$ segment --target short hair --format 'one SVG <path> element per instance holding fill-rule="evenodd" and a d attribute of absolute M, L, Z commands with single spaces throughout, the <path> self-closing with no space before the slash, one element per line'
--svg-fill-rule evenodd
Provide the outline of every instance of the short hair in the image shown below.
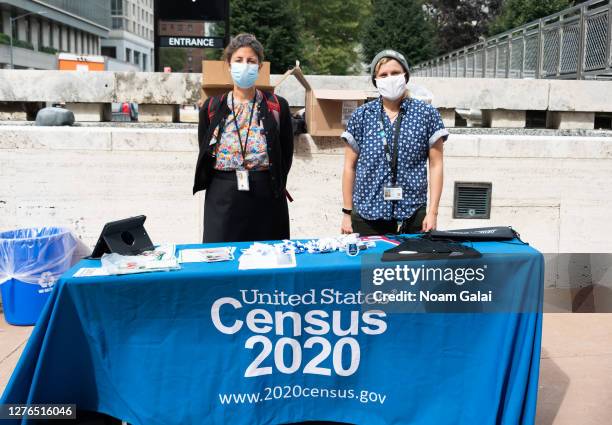
<path fill-rule="evenodd" d="M 264 59 L 264 50 L 263 46 L 257 39 L 253 34 L 243 33 L 232 38 L 229 43 L 226 47 L 224 51 L 223 57 L 226 62 L 230 62 L 233 54 L 239 49 L 245 47 L 250 47 L 254 51 L 258 58 L 259 64 L 263 63 Z"/>
<path fill-rule="evenodd" d="M 374 75 L 377 75 L 379 71 L 382 66 L 383 65 L 393 60 L 399 63 L 398 61 L 391 57 L 384 57 L 380 59 L 375 66 L 375 70 Z"/>

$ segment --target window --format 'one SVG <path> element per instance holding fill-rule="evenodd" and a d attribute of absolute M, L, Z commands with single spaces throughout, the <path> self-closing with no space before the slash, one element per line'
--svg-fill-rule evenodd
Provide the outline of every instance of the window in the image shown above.
<path fill-rule="evenodd" d="M 12 38 L 14 39 L 18 39 L 18 22 L 14 22 L 12 28 Z M 12 16 L 13 18 L 16 17 L 13 13 Z"/>
<path fill-rule="evenodd" d="M 193 25 L 189 24 L 188 23 L 187 30 L 191 32 L 192 30 L 193 32 Z"/>
<path fill-rule="evenodd" d="M 123 29 L 125 28 L 124 23 L 124 18 L 117 17 L 113 17 L 112 20 L 112 29 Z"/>
<path fill-rule="evenodd" d="M 62 51 L 64 50 L 64 41 L 63 30 L 62 26 L 59 26 L 59 33 L 58 31 L 59 39 L 59 50 Z"/>
<path fill-rule="evenodd" d="M 116 47 L 107 46 L 103 46 L 102 49 L 102 55 L 107 56 L 112 58 L 116 58 Z"/>
<path fill-rule="evenodd" d="M 140 52 L 134 51 L 134 62 L 136 65 L 140 65 Z"/>
<path fill-rule="evenodd" d="M 178 24 L 177 26 L 177 30 L 179 31 L 183 31 L 183 24 Z"/>
<path fill-rule="evenodd" d="M 44 43 L 43 36 L 43 24 L 42 19 L 38 19 L 37 21 L 38 35 L 38 49 L 40 50 L 41 46 L 42 48 Z"/>
<path fill-rule="evenodd" d="M 143 53 L 142 58 L 143 56 L 142 65 L 143 65 L 142 67 L 143 71 L 147 71 L 148 67 L 147 65 L 148 63 L 148 55 Z"/>
<path fill-rule="evenodd" d="M 55 42 L 54 37 L 54 25 L 52 21 L 49 21 L 49 47 L 53 47 L 55 46 L 54 43 Z"/>
<path fill-rule="evenodd" d="M 31 18 L 32 17 L 28 16 L 23 20 L 24 22 L 26 38 L 26 41 L 30 43 L 32 42 L 31 25 Z"/>
<path fill-rule="evenodd" d="M 125 0 L 112 0 L 111 3 L 111 14 L 114 15 L 123 15 L 123 1 Z"/>
<path fill-rule="evenodd" d="M 125 54 L 125 60 L 126 62 L 130 62 L 132 61 L 131 56 L 131 49 L 127 48 L 126 47 Z"/>

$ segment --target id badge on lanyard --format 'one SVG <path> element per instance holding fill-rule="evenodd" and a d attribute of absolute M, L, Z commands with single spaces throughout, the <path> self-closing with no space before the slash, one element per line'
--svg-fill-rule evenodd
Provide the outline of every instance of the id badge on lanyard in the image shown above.
<path fill-rule="evenodd" d="M 385 185 L 383 188 L 383 196 L 385 201 L 399 201 L 403 200 L 403 191 L 401 186 L 397 185 Z"/>
<path fill-rule="evenodd" d="M 248 191 L 250 190 L 249 179 L 249 171 L 247 170 L 236 170 L 237 183 L 237 187 L 239 191 Z"/>
<path fill-rule="evenodd" d="M 392 183 L 383 185 L 383 199 L 386 201 L 399 201 L 403 200 L 403 190 L 401 185 L 396 184 L 397 180 L 398 154 L 399 150 L 399 134 L 403 117 L 403 114 L 400 113 L 396 121 L 393 126 L 394 133 L 393 142 L 393 155 L 388 143 L 384 126 L 383 113 L 383 109 L 381 105 L 380 124 L 380 129 L 385 151 L 385 155 L 390 167 L 392 176 Z"/>
<path fill-rule="evenodd" d="M 246 160 L 246 150 L 251 129 L 254 111 L 256 107 L 256 103 L 257 93 L 253 99 L 253 103 L 251 108 L 250 115 L 248 123 L 248 127 L 244 144 L 243 145 L 242 140 L 240 134 L 240 129 L 237 120 L 237 115 L 234 106 L 233 95 L 231 99 L 232 105 L 232 111 L 234 114 L 234 121 L 236 128 L 237 135 L 240 145 L 243 164 Z M 249 176 L 249 171 L 245 169 L 237 169 L 236 171 L 237 187 L 238 191 L 250 191 Z"/>

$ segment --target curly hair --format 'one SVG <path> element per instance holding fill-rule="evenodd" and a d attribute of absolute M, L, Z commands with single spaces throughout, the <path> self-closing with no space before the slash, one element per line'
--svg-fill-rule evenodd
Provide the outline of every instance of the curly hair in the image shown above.
<path fill-rule="evenodd" d="M 243 33 L 232 38 L 227 46 L 224 51 L 223 57 L 225 61 L 229 63 L 233 54 L 239 49 L 245 47 L 250 47 L 254 51 L 258 58 L 260 65 L 264 60 L 264 50 L 263 46 L 257 39 L 253 34 Z"/>

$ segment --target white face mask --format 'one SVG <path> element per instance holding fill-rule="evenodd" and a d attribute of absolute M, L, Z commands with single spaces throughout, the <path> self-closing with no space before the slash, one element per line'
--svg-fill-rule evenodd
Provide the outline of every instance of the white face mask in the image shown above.
<path fill-rule="evenodd" d="M 376 83 L 379 94 L 384 98 L 393 101 L 398 99 L 403 96 L 406 91 L 406 85 L 405 74 L 399 74 L 401 75 L 390 76 L 383 78 L 377 78 Z"/>

